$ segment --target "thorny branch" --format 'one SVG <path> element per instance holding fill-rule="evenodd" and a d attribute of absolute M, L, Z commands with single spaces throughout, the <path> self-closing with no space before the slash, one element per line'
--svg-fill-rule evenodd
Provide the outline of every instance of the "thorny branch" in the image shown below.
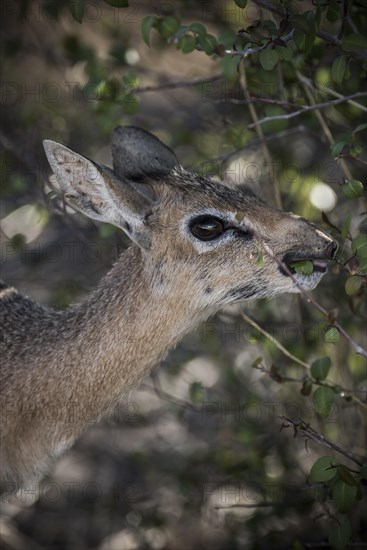
<path fill-rule="evenodd" d="M 342 448 L 328 439 L 320 433 L 315 430 L 307 423 L 300 418 L 298 418 L 298 422 L 288 418 L 288 417 L 281 415 L 280 414 L 280 418 L 283 422 L 282 428 L 286 428 L 293 424 L 294 428 L 294 433 L 296 437 L 300 432 L 306 439 L 310 439 L 315 442 L 321 445 L 332 449 L 341 454 L 362 468 L 363 462 L 356 458 L 354 454 L 349 451 L 347 451 Z"/>

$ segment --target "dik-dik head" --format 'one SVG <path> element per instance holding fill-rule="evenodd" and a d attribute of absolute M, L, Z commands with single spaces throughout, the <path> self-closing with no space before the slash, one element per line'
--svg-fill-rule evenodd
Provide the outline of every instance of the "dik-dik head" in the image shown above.
<path fill-rule="evenodd" d="M 337 245 L 331 238 L 311 223 L 291 213 L 286 213 L 268 206 L 250 192 L 228 188 L 223 184 L 187 171 L 180 166 L 173 152 L 155 137 L 142 129 L 121 126 L 115 129 L 112 138 L 113 170 L 97 164 L 57 143 L 45 140 L 44 146 L 49 161 L 67 201 L 73 206 L 92 218 L 110 223 L 123 229 L 141 249 L 147 276 L 154 291 L 163 297 L 167 291 L 186 296 L 196 308 L 214 310 L 226 304 L 241 300 L 272 296 L 288 292 L 299 292 L 298 284 L 307 289 L 312 289 L 317 285 L 326 271 L 326 262 L 334 257 Z M 307 275 L 299 273 L 294 268 L 295 262 L 310 259 L 312 272 Z"/>

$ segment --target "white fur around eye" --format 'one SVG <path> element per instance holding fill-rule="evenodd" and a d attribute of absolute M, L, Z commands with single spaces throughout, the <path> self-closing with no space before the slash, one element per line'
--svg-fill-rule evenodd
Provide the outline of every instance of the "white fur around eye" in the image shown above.
<path fill-rule="evenodd" d="M 197 218 L 203 216 L 212 216 L 221 220 L 225 223 L 237 224 L 234 212 L 228 211 L 222 211 L 214 209 L 207 209 L 192 212 L 187 216 L 181 220 L 180 229 L 181 233 L 190 239 L 190 240 L 199 254 L 215 250 L 229 241 L 233 236 L 230 231 L 226 231 L 221 235 L 214 239 L 209 241 L 202 241 L 194 237 L 190 230 L 190 223 Z"/>

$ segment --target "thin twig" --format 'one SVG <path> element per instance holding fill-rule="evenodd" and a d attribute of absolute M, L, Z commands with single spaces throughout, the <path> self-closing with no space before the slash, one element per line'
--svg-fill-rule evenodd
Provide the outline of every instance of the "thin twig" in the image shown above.
<path fill-rule="evenodd" d="M 296 434 L 300 432 L 310 439 L 321 445 L 331 448 L 337 452 L 341 454 L 362 468 L 363 462 L 356 458 L 354 454 L 349 451 L 347 451 L 342 448 L 328 439 L 320 433 L 315 430 L 308 424 L 300 418 L 298 416 L 298 421 L 295 421 L 285 416 L 281 415 L 280 414 L 280 418 L 286 423 L 293 425 L 295 429 Z"/>
<path fill-rule="evenodd" d="M 275 501 L 271 502 L 262 501 L 264 502 L 260 502 L 252 504 L 232 504 L 224 506 L 220 505 L 214 506 L 214 509 L 218 510 L 221 509 L 245 508 L 250 508 L 248 509 L 254 508 L 275 507 L 279 508 L 280 507 L 294 507 L 294 503 L 288 502 L 290 503 L 279 501 Z M 306 502 L 302 504 L 307 504 Z"/>
<path fill-rule="evenodd" d="M 269 333 L 264 329 L 253 319 L 243 312 L 241 312 L 241 315 L 244 320 L 254 327 L 263 335 L 268 339 L 286 356 L 303 367 L 307 369 L 311 368 L 309 364 L 303 361 L 294 355 L 285 348 L 274 336 Z"/>
<path fill-rule="evenodd" d="M 367 167 L 367 161 L 364 160 L 359 158 L 360 157 L 354 157 L 350 155 L 345 154 L 341 154 L 340 153 L 339 158 L 344 158 L 350 161 L 351 162 L 357 162 L 361 164 L 366 167 Z"/>
<path fill-rule="evenodd" d="M 277 120 L 285 120 L 293 118 L 305 113 L 315 110 L 329 108 L 327 107 L 338 105 L 351 99 L 363 97 L 367 97 L 367 92 L 357 92 L 357 93 L 334 100 L 329 101 L 322 103 L 309 105 L 301 107 L 298 111 L 281 115 L 268 116 L 261 119 L 256 122 L 246 126 L 250 129 L 254 128 L 258 124 L 263 124 L 270 121 Z"/>
<path fill-rule="evenodd" d="M 236 50 L 232 49 L 223 51 L 225 55 L 238 56 L 245 58 L 251 55 L 256 54 L 267 48 L 273 44 L 273 40 L 269 40 L 269 41 L 261 46 L 254 48 L 248 48 L 244 50 Z M 285 43 L 289 41 L 293 38 L 294 30 L 292 29 L 288 34 L 283 37 L 278 37 L 278 39 Z"/>
<path fill-rule="evenodd" d="M 320 89 L 321 90 L 333 96 L 334 97 L 340 98 L 344 97 L 342 94 L 330 88 L 325 85 L 321 84 L 322 85 L 318 85 Z M 362 111 L 367 112 L 367 107 L 353 100 L 350 100 L 347 102 Z M 313 85 L 312 81 L 308 78 L 306 76 L 302 75 L 302 77 L 303 81 L 307 83 L 309 87 L 315 90 L 315 87 Z"/>
<path fill-rule="evenodd" d="M 296 71 L 297 78 L 301 83 L 308 98 L 310 103 L 314 106 L 315 101 L 311 92 L 313 88 L 310 84 L 310 80 L 306 78 L 298 71 Z M 325 136 L 329 142 L 331 146 L 335 143 L 335 141 L 329 128 L 320 110 L 316 110 L 315 113 L 318 119 L 323 131 Z M 347 180 L 352 179 L 352 175 L 344 159 L 339 159 L 339 165 L 345 176 Z"/>
<path fill-rule="evenodd" d="M 248 106 L 251 117 L 253 120 L 255 129 L 262 146 L 263 151 L 265 160 L 268 164 L 272 182 L 274 193 L 276 207 L 280 209 L 282 208 L 282 204 L 279 186 L 273 166 L 271 155 L 268 147 L 264 139 L 264 135 L 263 131 L 261 127 L 257 122 L 258 118 L 256 110 L 253 104 L 249 102 L 249 106 Z M 244 95 L 247 100 L 251 99 L 250 98 L 247 85 L 246 71 L 245 67 L 244 60 L 241 60 L 239 67 L 239 81 Z"/>
<path fill-rule="evenodd" d="M 150 92 L 154 92 L 185 87 L 189 87 L 201 84 L 209 83 L 218 80 L 223 79 L 223 73 L 219 73 L 212 76 L 194 78 L 189 80 L 177 81 L 170 82 L 155 86 L 149 86 L 133 88 L 132 92 L 137 94 Z"/>
<path fill-rule="evenodd" d="M 329 383 L 317 380 L 311 379 L 312 384 L 319 386 L 328 387 L 335 391 L 341 396 L 346 393 L 350 398 L 364 409 L 367 410 L 367 404 L 365 403 L 354 394 L 357 392 L 366 393 L 366 390 L 353 390 L 334 385 Z M 279 382 L 293 382 L 301 384 L 305 383 L 305 378 L 297 378 L 284 375 L 279 372 L 279 378 L 280 376 Z M 262 363 L 254 368 L 268 375 L 272 378 L 274 378 L 272 372 L 268 369 L 266 369 Z"/>
<path fill-rule="evenodd" d="M 204 165 L 208 163 L 214 163 L 218 162 L 222 163 L 226 162 L 232 158 L 252 149 L 257 147 L 263 143 L 261 142 L 269 142 L 277 140 L 280 140 L 297 133 L 308 133 L 313 134 L 312 130 L 301 123 L 299 126 L 280 131 L 269 135 L 264 137 L 264 139 L 259 139 L 259 138 L 251 140 L 246 146 L 235 150 L 230 151 L 221 155 L 212 158 L 193 166 L 192 169 L 197 170 Z M 315 135 L 315 139 L 320 136 Z"/>
<path fill-rule="evenodd" d="M 299 107 L 299 105 L 295 103 L 284 100 L 266 98 L 254 96 L 250 96 L 249 100 L 238 99 L 231 97 L 224 97 L 224 99 L 216 99 L 212 101 L 213 104 L 232 103 L 238 105 L 247 105 L 250 103 L 255 103 L 268 104 L 291 108 L 292 107 Z"/>
<path fill-rule="evenodd" d="M 162 389 L 159 381 L 156 376 L 152 375 L 153 386 L 150 385 L 143 382 L 140 386 L 141 389 L 143 389 L 154 392 L 159 398 L 163 400 L 171 403 L 182 408 L 188 408 L 192 410 L 197 412 L 201 410 L 196 407 L 189 401 L 170 394 L 166 392 Z"/>

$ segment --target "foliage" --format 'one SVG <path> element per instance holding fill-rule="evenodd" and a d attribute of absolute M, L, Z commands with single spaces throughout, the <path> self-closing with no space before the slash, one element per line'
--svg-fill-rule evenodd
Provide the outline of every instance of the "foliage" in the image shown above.
<path fill-rule="evenodd" d="M 179 443 L 173 454 L 159 447 L 125 453 L 134 465 L 132 477 L 140 475 L 144 486 L 159 495 L 159 471 L 176 498 L 177 517 L 163 501 L 145 499 L 147 509 L 125 498 L 122 509 L 106 496 L 105 506 L 121 529 L 121 515 L 138 538 L 137 547 L 155 547 L 147 532 L 167 532 L 181 521 L 207 521 L 206 514 L 222 512 L 222 525 L 213 527 L 220 548 L 263 548 L 323 544 L 340 550 L 363 540 L 363 501 L 367 480 L 364 441 L 366 404 L 365 321 L 366 316 L 367 228 L 365 197 L 367 156 L 366 91 L 367 51 L 367 5 L 361 0 L 300 2 L 231 0 L 216 3 L 174 2 L 141 6 L 125 0 L 108 0 L 98 3 L 98 19 L 91 19 L 97 4 L 84 0 L 27 2 L 8 13 L 9 23 L 3 50 L 7 89 L 2 106 L 4 147 L 1 158 L 6 212 L 26 203 L 44 205 L 40 182 L 45 180 L 39 142 L 46 137 L 64 142 L 91 157 L 105 146 L 112 129 L 119 123 L 146 125 L 176 149 L 183 164 L 197 166 L 207 175 L 231 176 L 237 185 L 246 179 L 261 197 L 313 220 L 340 242 L 336 262 L 312 296 L 303 295 L 300 302 L 287 298 L 244 306 L 245 316 L 236 309 L 204 326 L 179 347 L 161 373 L 167 392 L 156 381 L 149 387 L 161 400 L 161 409 L 139 413 L 135 424 L 115 423 L 133 439 L 137 425 L 159 430 L 159 421 L 167 415 L 186 430 L 192 446 Z M 46 255 L 22 255 L 27 231 L 23 228 L 9 237 L 9 264 L 27 279 L 47 288 L 49 302 L 64 307 L 101 276 L 78 252 L 80 261 L 60 266 L 60 284 L 52 287 L 52 262 L 41 263 Z M 73 235 L 94 240 L 99 251 L 100 272 L 127 242 L 111 226 L 97 226 L 70 215 L 54 216 L 52 228 L 64 245 Z M 176 398 L 176 380 L 184 381 L 194 357 L 203 357 L 218 369 L 217 382 L 210 384 L 196 370 L 182 397 Z M 322 182 L 334 198 L 333 206 L 325 208 L 326 198 L 312 201 L 312 193 Z M 242 499 L 241 488 L 253 483 L 262 488 L 259 500 Z M 273 498 L 265 491 L 272 483 L 295 490 Z M 301 273 L 312 273 L 312 262 L 302 261 L 290 267 Z M 46 187 L 47 199 L 60 214 L 61 207 L 55 194 Z M 278 434 L 283 415 L 283 427 L 294 425 L 294 441 L 287 430 Z M 188 546 L 199 547 L 199 542 L 187 531 Z M 25 531 L 26 520 L 19 517 L 18 528 Z M 198 486 L 207 488 L 206 498 L 197 492 Z M 290 508 L 298 526 L 286 518 Z M 24 135 L 24 143 L 13 142 L 15 135 Z M 295 338 L 288 334 L 297 321 Z"/>

